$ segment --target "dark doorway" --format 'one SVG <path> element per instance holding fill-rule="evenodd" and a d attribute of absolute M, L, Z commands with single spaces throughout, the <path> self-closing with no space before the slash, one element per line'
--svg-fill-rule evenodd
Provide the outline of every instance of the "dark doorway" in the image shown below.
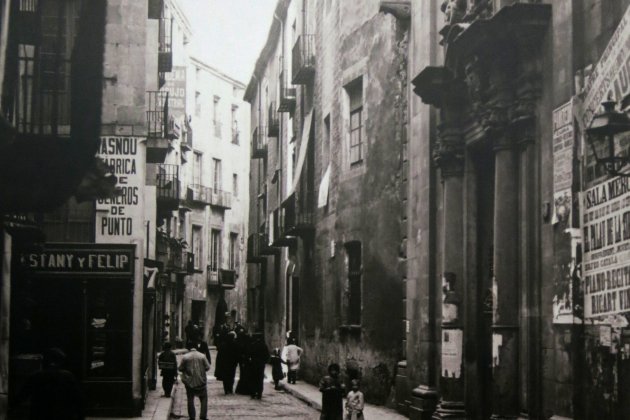
<path fill-rule="evenodd" d="M 192 300 L 191 307 L 191 319 L 196 326 L 197 324 L 199 331 L 203 332 L 205 323 L 206 315 L 206 302 L 198 300 Z"/>

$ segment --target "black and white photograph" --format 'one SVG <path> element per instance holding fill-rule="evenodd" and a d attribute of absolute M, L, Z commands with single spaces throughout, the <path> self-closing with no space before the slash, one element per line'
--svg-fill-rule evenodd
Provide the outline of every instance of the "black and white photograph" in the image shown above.
<path fill-rule="evenodd" d="M 531 420 L 630 420 L 630 0 L 0 0 L 0 420 Z"/>

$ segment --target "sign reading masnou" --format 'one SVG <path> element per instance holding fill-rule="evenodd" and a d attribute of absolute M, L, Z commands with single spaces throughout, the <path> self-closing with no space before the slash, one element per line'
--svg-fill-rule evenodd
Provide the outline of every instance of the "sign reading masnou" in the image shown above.
<path fill-rule="evenodd" d="M 48 244 L 42 249 L 20 252 L 20 265 L 22 269 L 33 274 L 48 275 L 52 274 L 61 275 L 84 275 L 123 276 L 132 276 L 134 272 L 134 255 L 135 245 L 84 244 Z"/>
<path fill-rule="evenodd" d="M 585 318 L 596 318 L 630 311 L 630 177 L 616 177 L 586 190 L 583 195 L 582 212 L 583 246 L 583 272 L 584 310 Z"/>

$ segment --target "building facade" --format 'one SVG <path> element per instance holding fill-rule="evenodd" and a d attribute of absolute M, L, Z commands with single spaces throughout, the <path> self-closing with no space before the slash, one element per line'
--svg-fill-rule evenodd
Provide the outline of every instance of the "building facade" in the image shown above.
<path fill-rule="evenodd" d="M 338 362 L 348 378 L 361 377 L 368 400 L 385 404 L 392 392 L 391 381 L 403 348 L 402 297 L 404 257 L 403 200 L 406 165 L 404 161 L 404 116 L 406 112 L 406 32 L 392 16 L 379 13 L 379 1 L 344 2 L 280 1 L 277 5 L 270 33 L 246 92 L 246 99 L 251 103 L 252 152 L 248 249 L 250 312 L 256 316 L 257 328 L 264 331 L 270 346 L 281 347 L 290 333 L 306 351 L 302 359 L 301 376 L 308 382 L 317 383 L 330 363 Z"/>
<path fill-rule="evenodd" d="M 239 292 L 246 275 L 240 263 L 241 241 L 247 229 L 241 215 L 247 205 L 247 160 L 241 164 L 240 153 L 248 154 L 247 144 L 233 144 L 238 123 L 247 129 L 248 110 L 239 99 L 245 86 L 188 55 L 191 27 L 178 1 L 41 1 L 3 2 L 3 31 L 4 83 L 2 113 L 18 135 L 3 145 L 25 176 L 17 183 L 3 173 L 3 251 L 2 299 L 3 419 L 9 406 L 13 417 L 23 415 L 24 405 L 14 398 L 28 376 L 42 367 L 42 354 L 50 347 L 60 347 L 68 356 L 68 368 L 82 381 L 89 415 L 140 415 L 147 390 L 155 387 L 158 373 L 156 355 L 165 341 L 182 345 L 185 321 L 193 319 L 207 332 L 219 300 L 225 299 L 230 306 L 241 310 Z M 204 104 L 197 116 L 194 91 L 224 95 L 226 106 L 212 120 L 212 108 Z M 210 136 L 210 127 L 224 123 L 226 136 Z M 221 232 L 215 246 L 211 245 L 214 231 Z M 221 174 L 229 170 L 228 181 L 221 185 Z M 223 171 L 211 163 L 224 160 Z"/>
<path fill-rule="evenodd" d="M 627 179 L 598 163 L 589 145 L 597 134 L 589 130 L 601 111 L 600 104 L 608 97 L 621 102 L 626 92 L 627 29 L 628 2 L 568 1 L 432 1 L 382 2 L 386 10 L 410 22 L 409 49 L 409 134 L 410 166 L 406 321 L 409 325 L 406 356 L 397 379 L 397 405 L 412 418 L 532 418 L 621 419 L 630 416 L 622 395 L 628 395 L 627 293 L 625 241 L 620 223 L 623 218 Z M 625 140 L 619 135 L 611 151 L 618 156 L 624 155 Z"/>

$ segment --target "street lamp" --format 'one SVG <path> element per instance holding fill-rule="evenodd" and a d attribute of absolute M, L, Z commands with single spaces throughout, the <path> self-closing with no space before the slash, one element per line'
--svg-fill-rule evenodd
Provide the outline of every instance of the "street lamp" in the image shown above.
<path fill-rule="evenodd" d="M 611 176 L 623 176 L 630 177 L 630 173 L 624 173 L 620 172 L 622 168 L 630 162 L 630 158 L 624 155 L 615 155 L 615 135 L 625 132 L 630 131 L 630 119 L 625 112 L 620 112 L 615 109 L 616 101 L 608 100 L 601 103 L 604 109 L 602 113 L 595 115 L 589 127 L 586 131 L 587 141 L 591 146 L 597 163 L 603 165 L 607 172 Z M 630 94 L 623 98 L 622 105 L 626 105 L 630 103 Z M 598 150 L 603 152 L 602 156 L 598 155 Z"/>

